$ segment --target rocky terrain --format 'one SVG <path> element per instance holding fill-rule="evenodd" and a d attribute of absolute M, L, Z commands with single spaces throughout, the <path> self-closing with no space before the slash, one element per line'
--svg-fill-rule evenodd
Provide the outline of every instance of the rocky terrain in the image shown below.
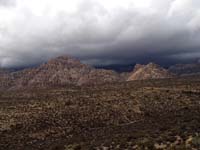
<path fill-rule="evenodd" d="M 48 62 L 37 67 L 14 72 L 10 72 L 5 70 L 0 71 L 0 137 L 0 150 L 94 150 L 152 150 L 156 149 L 167 150 L 176 149 L 185 150 L 198 150 L 200 147 L 200 76 L 178 77 L 161 67 L 152 63 L 145 65 L 136 65 L 133 72 L 120 74 L 112 70 L 96 69 L 90 66 L 86 65 L 75 59 L 66 56 L 49 60 Z"/>
<path fill-rule="evenodd" d="M 68 56 L 62 56 L 50 60 L 47 62 L 39 66 L 38 67 L 11 72 L 4 70 L 0 71 L 0 90 L 12 90 L 29 88 L 40 88 L 57 87 L 73 85 L 79 86 L 84 85 L 99 84 L 128 81 L 135 80 L 155 79 L 164 78 L 170 78 L 174 77 L 174 75 L 158 65 L 151 63 L 144 65 L 136 65 L 133 72 L 128 72 L 118 73 L 114 71 L 110 70 L 102 69 L 97 69 L 85 64 L 82 64 L 79 60 L 72 58 Z"/>
<path fill-rule="evenodd" d="M 5 76 L 0 74 L 1 78 L 0 77 L 1 85 L 1 89 L 15 89 L 30 88 L 34 88 L 38 87 L 40 88 L 45 87 L 43 88 L 51 87 L 71 85 L 95 84 L 100 84 L 108 82 L 114 82 L 123 80 L 121 79 L 119 74 L 115 72 L 110 70 L 98 69 L 93 68 L 90 66 L 83 64 L 78 60 L 67 56 L 63 56 L 53 59 L 49 60 L 47 63 L 43 64 L 38 67 L 30 69 L 26 69 L 21 71 L 15 72 L 10 73 Z"/>
<path fill-rule="evenodd" d="M 134 69 L 130 76 L 128 77 L 128 81 L 137 80 L 154 79 L 168 78 L 172 78 L 175 76 L 167 70 L 163 68 L 158 65 L 153 63 L 148 63 L 150 64 L 144 65 L 137 64 Z"/>
<path fill-rule="evenodd" d="M 74 86 L 44 89 L 27 89 L 15 91 L 6 91 L 0 92 L 0 150 L 86 150 L 152 150 L 156 149 L 163 150 L 199 150 L 200 146 L 200 77 L 192 77 L 171 79 L 153 80 L 146 80 L 127 82 L 103 84 L 103 85 L 92 85 L 78 87 Z"/>
<path fill-rule="evenodd" d="M 0 76 L 6 75 L 10 72 L 8 70 L 4 69 L 0 69 Z"/>
<path fill-rule="evenodd" d="M 174 73 L 178 75 L 182 75 L 186 76 L 189 75 L 200 74 L 200 63 L 195 63 L 191 64 L 178 64 L 170 67 L 169 70 L 169 71 Z"/>

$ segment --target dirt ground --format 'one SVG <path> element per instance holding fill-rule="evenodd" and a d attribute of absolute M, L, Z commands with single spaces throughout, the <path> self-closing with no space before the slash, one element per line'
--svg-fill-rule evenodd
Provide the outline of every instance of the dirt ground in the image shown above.
<path fill-rule="evenodd" d="M 15 91 L 4 91 L 0 92 L 0 149 L 3 150 L 116 150 L 133 150 L 131 149 L 140 150 L 147 149 L 151 150 L 156 149 L 171 150 L 200 150 L 200 77 L 195 77 L 191 78 L 171 79 L 140 81 L 117 83 L 92 86 L 78 87 L 65 87 L 50 89 L 38 89 Z"/>

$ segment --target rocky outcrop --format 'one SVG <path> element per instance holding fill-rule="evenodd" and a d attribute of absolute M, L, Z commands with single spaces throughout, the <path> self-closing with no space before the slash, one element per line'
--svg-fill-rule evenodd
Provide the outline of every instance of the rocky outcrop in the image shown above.
<path fill-rule="evenodd" d="M 174 75 L 158 65 L 153 63 L 148 63 L 150 64 L 144 65 L 137 64 L 134 69 L 133 71 L 127 80 L 127 81 L 138 80 L 155 79 L 167 78 L 171 78 L 175 76 Z"/>

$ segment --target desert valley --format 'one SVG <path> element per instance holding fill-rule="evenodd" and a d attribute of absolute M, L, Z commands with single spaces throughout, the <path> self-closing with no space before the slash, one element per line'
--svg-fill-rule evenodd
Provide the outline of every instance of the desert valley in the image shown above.
<path fill-rule="evenodd" d="M 94 150 L 150 150 L 156 149 L 165 150 L 199 150 L 200 146 L 200 66 L 198 63 L 194 64 L 176 65 L 165 69 L 158 65 L 153 63 L 145 65 L 136 64 L 132 72 L 117 72 L 112 70 L 98 69 L 82 63 L 78 60 L 67 56 L 62 56 L 50 60 L 45 63 L 33 68 L 28 68 L 16 71 L 1 69 L 0 76 L 0 149 L 3 150 Z"/>
<path fill-rule="evenodd" d="M 200 0 L 0 0 L 0 150 L 200 150 L 200 13 Z"/>

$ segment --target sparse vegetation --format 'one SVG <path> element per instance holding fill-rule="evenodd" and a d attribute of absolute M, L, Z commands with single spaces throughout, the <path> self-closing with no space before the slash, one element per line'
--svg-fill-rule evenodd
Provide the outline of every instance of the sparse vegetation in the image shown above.
<path fill-rule="evenodd" d="M 130 149 L 141 150 L 145 149 L 178 150 L 198 150 L 200 146 L 200 77 L 193 78 L 168 79 L 158 80 L 151 80 L 127 82 L 79 87 L 69 87 L 49 89 L 36 89 L 19 91 L 6 91 L 0 93 L 0 149 L 5 150 L 35 150 L 91 150 L 113 150 Z"/>

